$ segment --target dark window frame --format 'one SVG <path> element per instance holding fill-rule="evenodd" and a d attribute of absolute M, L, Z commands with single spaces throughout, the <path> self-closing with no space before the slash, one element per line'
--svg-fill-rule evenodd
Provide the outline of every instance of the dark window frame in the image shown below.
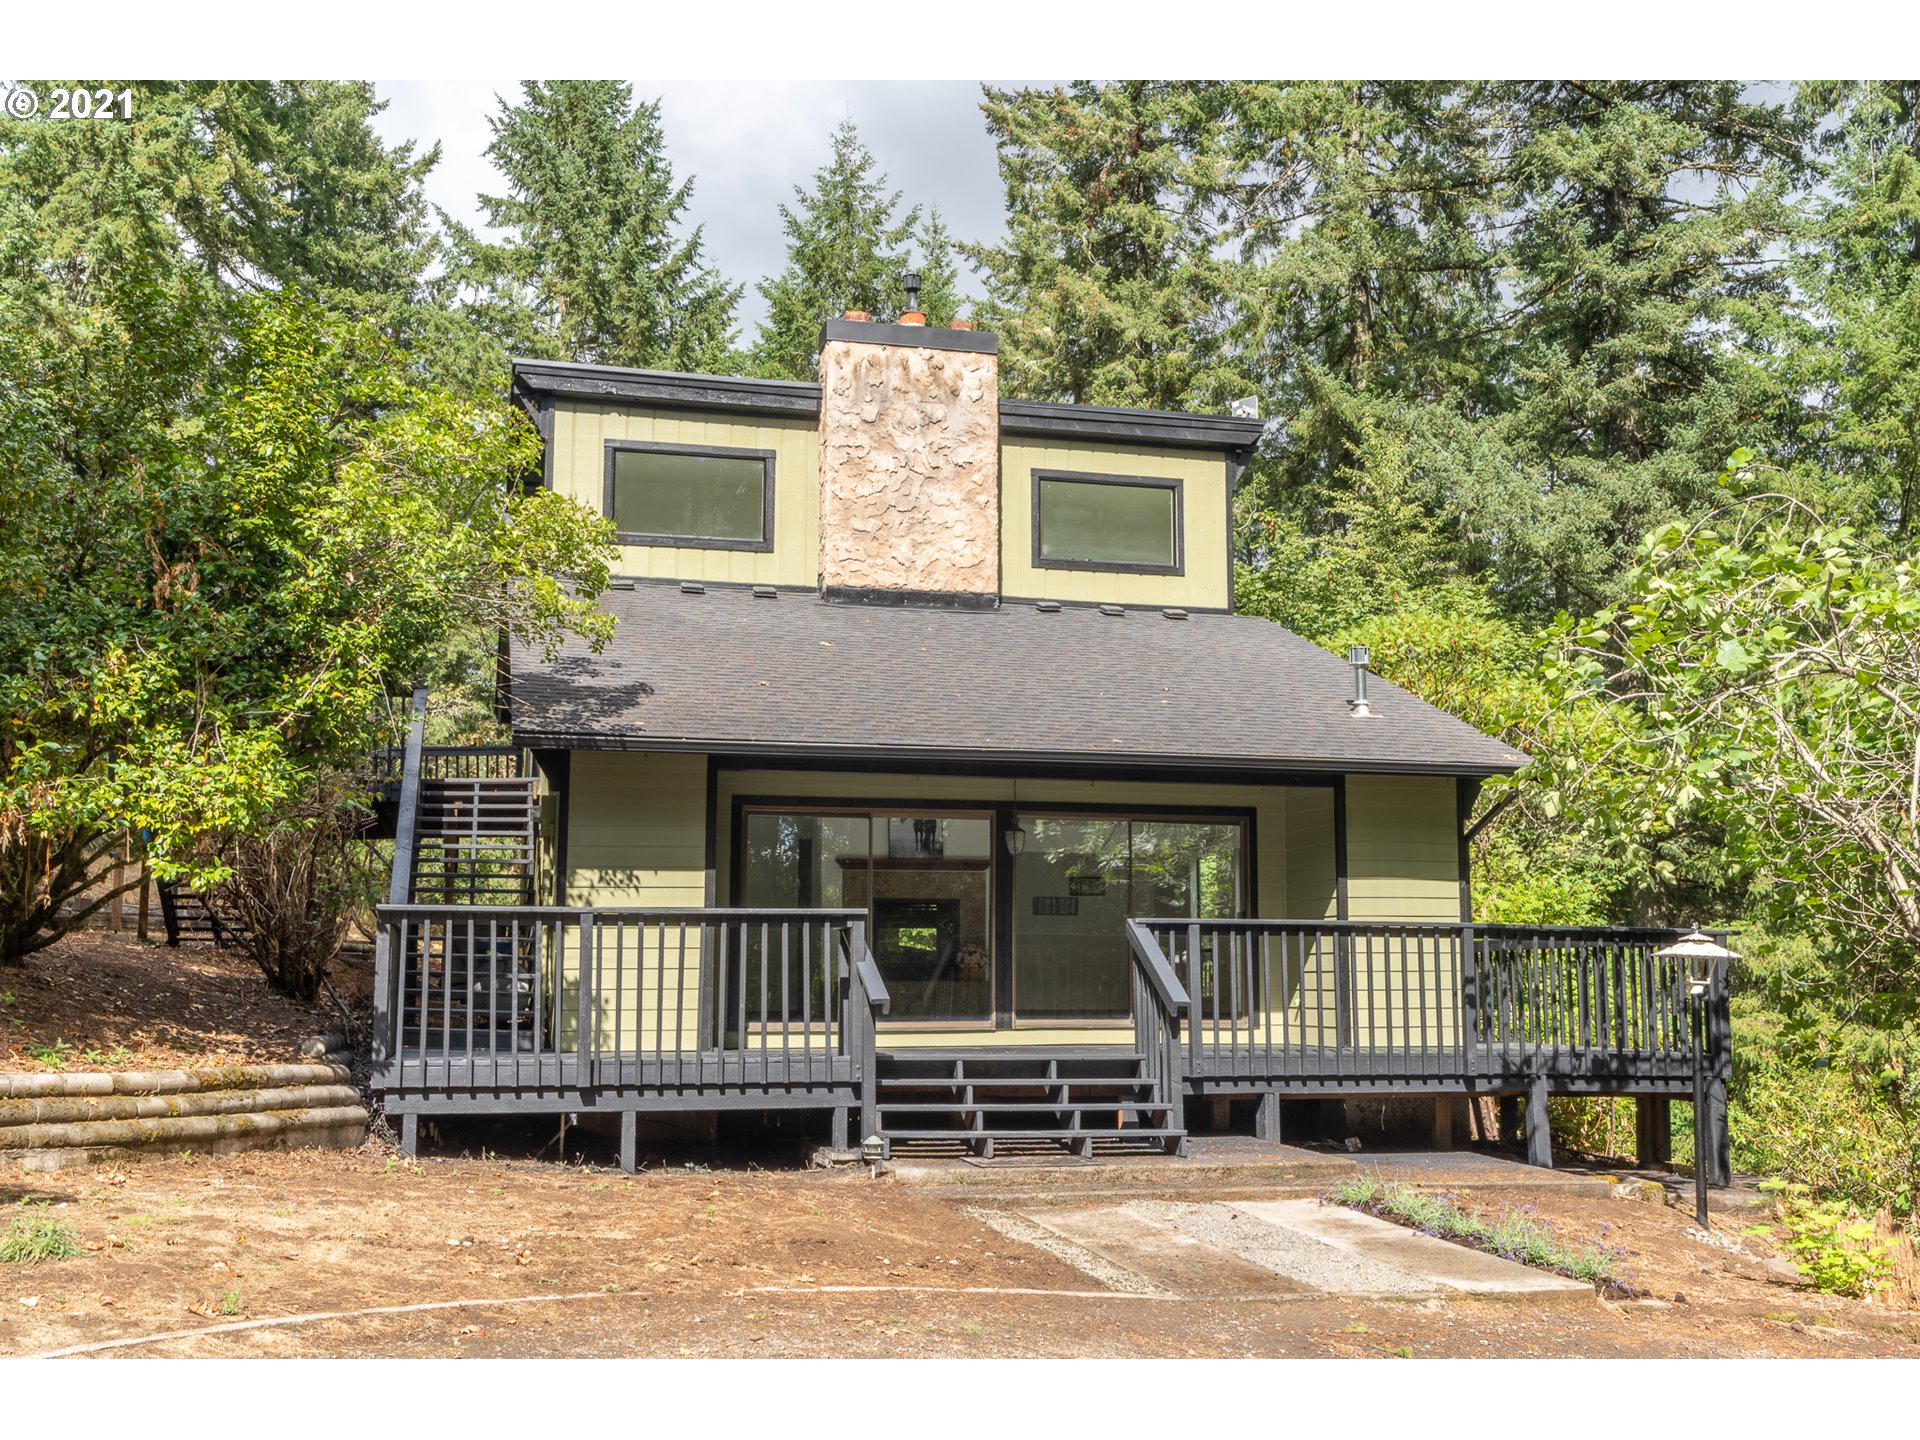
<path fill-rule="evenodd" d="M 763 466 L 763 523 L 761 536 L 758 540 L 620 531 L 616 531 L 615 542 L 621 545 L 709 549 L 765 553 L 774 550 L 776 451 L 765 449 L 623 440 L 605 441 L 603 492 L 603 515 L 610 520 L 615 519 L 615 467 L 618 454 L 632 452 L 711 458 L 759 460 Z"/>
<path fill-rule="evenodd" d="M 1142 476 L 1036 468 L 1031 471 L 1030 518 L 1033 568 L 1108 573 L 1184 576 L 1184 482 L 1181 478 Z M 1043 556 L 1042 548 L 1040 496 L 1043 482 L 1049 480 L 1164 489 L 1171 492 L 1173 505 L 1172 563 L 1167 565 L 1138 562 L 1070 560 Z"/>

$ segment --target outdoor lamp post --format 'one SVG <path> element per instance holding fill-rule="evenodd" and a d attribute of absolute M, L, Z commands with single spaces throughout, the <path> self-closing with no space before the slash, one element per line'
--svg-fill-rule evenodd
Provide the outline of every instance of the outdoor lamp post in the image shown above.
<path fill-rule="evenodd" d="M 1691 1003 L 1693 1034 L 1693 1124 L 1695 1147 L 1696 1218 L 1701 1230 L 1708 1231 L 1708 1173 L 1705 1064 L 1708 1003 L 1716 973 L 1728 962 L 1741 957 L 1696 928 L 1671 945 L 1655 952 L 1656 957 L 1684 960 L 1686 986 Z"/>

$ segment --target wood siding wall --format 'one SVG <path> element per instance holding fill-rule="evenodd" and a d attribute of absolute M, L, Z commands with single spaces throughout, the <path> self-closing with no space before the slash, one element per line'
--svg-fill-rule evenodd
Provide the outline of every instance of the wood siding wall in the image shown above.
<path fill-rule="evenodd" d="M 1351 776 L 1346 785 L 1349 918 L 1356 920 L 1406 920 L 1457 923 L 1460 917 L 1457 782 L 1448 777 Z M 1461 958 L 1455 943 L 1435 941 L 1409 976 L 1400 956 L 1355 954 L 1354 1034 L 1358 1042 L 1405 1049 L 1454 1043 Z M 1424 1028 L 1406 1029 L 1404 1008 L 1396 1012 L 1396 987 L 1419 989 L 1423 981 L 1436 1001 Z"/>
<path fill-rule="evenodd" d="M 580 751 L 572 754 L 567 812 L 567 880 L 564 904 L 586 907 L 699 907 L 705 903 L 705 757 L 696 755 Z M 617 947 L 602 956 L 603 970 L 614 959 L 628 958 L 633 972 L 651 977 L 642 989 L 623 987 L 618 999 L 603 997 L 599 1019 L 601 1043 L 611 1043 L 616 1009 L 622 1036 L 652 1035 L 657 1018 L 671 1034 L 677 1008 L 683 1034 L 695 1034 L 700 960 L 697 931 L 689 941 L 685 992 L 661 997 L 655 982 L 662 968 L 639 964 L 641 936 L 631 927 L 601 929 L 603 946 Z M 552 979 L 564 1041 L 573 1038 L 578 1006 L 574 975 L 566 968 Z M 654 931 L 646 942 L 657 949 L 659 937 Z M 676 953 L 674 989 L 679 989 Z"/>
<path fill-rule="evenodd" d="M 1002 523 L 1001 585 L 1004 596 L 1088 603 L 1103 602 L 1145 606 L 1224 609 L 1230 604 L 1225 457 L 1219 453 L 1193 450 L 1137 450 L 1108 444 L 1059 445 L 1034 439 L 1004 440 L 1001 449 Z M 1033 566 L 1033 473 L 1034 469 L 1173 478 L 1182 481 L 1183 575 L 1150 575 L 1042 568 Z"/>
<path fill-rule="evenodd" d="M 622 546 L 618 572 L 637 576 L 808 587 L 817 584 L 819 569 L 818 433 L 814 421 L 715 416 L 676 411 L 562 404 L 555 408 L 552 465 L 553 487 L 600 515 L 604 511 L 605 441 L 620 440 L 775 451 L 773 550 L 754 552 L 699 548 Z"/>

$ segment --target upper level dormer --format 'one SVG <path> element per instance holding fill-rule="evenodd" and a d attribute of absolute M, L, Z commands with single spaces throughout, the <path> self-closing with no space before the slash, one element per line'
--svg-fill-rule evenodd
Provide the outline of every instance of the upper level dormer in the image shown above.
<path fill-rule="evenodd" d="M 823 328 L 819 383 L 715 377 L 530 360 L 515 362 L 513 386 L 546 440 L 544 483 L 613 519 L 622 553 L 616 572 L 637 577 L 817 589 L 828 601 L 988 608 L 1003 602 L 1050 600 L 1206 611 L 1232 608 L 1229 518 L 1232 491 L 1262 430 L 1256 419 L 1002 400 L 995 336 L 963 327 L 929 328 L 909 315 L 892 324 L 851 316 Z"/>

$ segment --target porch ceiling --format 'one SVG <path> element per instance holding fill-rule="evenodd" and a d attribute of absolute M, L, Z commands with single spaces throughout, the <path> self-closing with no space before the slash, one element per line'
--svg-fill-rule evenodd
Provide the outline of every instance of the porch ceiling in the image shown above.
<path fill-rule="evenodd" d="M 551 661 L 517 643 L 511 655 L 511 711 L 519 743 L 560 748 L 688 749 L 742 754 L 923 760 L 964 758 L 1307 772 L 1505 774 L 1525 763 L 1525 756 L 1376 677 L 1370 683 L 1371 719 L 1348 714 L 1352 677 L 1345 661 L 1263 619 L 1198 613 L 1176 620 L 1156 609 L 1064 607 L 1050 614 L 1018 601 L 991 612 L 824 603 L 807 591 L 759 598 L 749 589 L 709 585 L 703 594 L 684 593 L 676 583 L 641 581 L 601 600 L 618 624 L 614 638 L 599 656 L 575 641 Z"/>

